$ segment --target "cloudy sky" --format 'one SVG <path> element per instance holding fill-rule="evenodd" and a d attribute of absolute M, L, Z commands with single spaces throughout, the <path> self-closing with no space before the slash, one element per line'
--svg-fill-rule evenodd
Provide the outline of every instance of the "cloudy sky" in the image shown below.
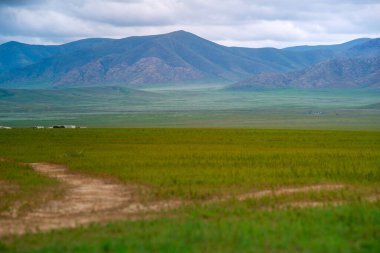
<path fill-rule="evenodd" d="M 12 40 L 28 43 L 39 44 L 57 44 L 90 37 L 102 37 L 119 38 L 137 35 L 159 34 L 177 30 L 185 30 L 224 45 L 234 46 L 257 47 L 271 46 L 280 48 L 293 45 L 310 44 L 329 44 L 342 42 L 361 37 L 380 37 L 380 0 L 226 0 L 0 0 L 0 43 Z"/>

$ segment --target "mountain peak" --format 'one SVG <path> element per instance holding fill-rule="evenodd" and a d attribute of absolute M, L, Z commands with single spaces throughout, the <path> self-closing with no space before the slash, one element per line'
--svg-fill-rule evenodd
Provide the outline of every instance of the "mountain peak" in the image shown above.
<path fill-rule="evenodd" d="M 185 36 L 198 37 L 198 36 L 192 33 L 188 32 L 184 30 L 176 30 L 178 31 L 169 32 L 171 33 L 162 34 L 162 36 L 177 36 L 181 37 Z"/>
<path fill-rule="evenodd" d="M 184 34 L 184 33 L 188 34 L 191 33 L 184 30 L 178 30 L 176 31 L 171 32 L 168 34 Z"/>

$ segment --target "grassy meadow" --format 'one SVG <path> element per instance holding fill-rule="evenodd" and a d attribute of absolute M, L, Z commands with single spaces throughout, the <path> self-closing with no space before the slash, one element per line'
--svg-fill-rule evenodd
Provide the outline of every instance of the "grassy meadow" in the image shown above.
<path fill-rule="evenodd" d="M 5 252 L 296 252 L 378 252 L 380 248 L 380 201 L 368 202 L 366 198 L 380 195 L 380 133 L 376 131 L 289 130 L 215 129 L 197 129 L 16 129 L 0 131 L 0 154 L 13 162 L 2 162 L 1 178 L 7 178 L 7 171 L 27 177 L 35 177 L 24 172 L 26 167 L 15 167 L 15 162 L 51 162 L 64 164 L 74 171 L 96 176 L 113 178 L 124 183 L 136 183 L 146 186 L 149 190 L 144 197 L 151 199 L 177 199 L 189 201 L 193 204 L 162 214 L 153 219 L 115 222 L 71 229 L 64 229 L 43 233 L 4 237 L 0 239 L 0 251 Z M 201 202 L 216 196 L 232 195 L 260 189 L 275 189 L 287 186 L 316 184 L 319 183 L 345 183 L 345 188 L 339 190 L 289 194 L 282 196 L 267 196 L 263 198 L 240 201 L 235 200 L 203 206 Z M 326 207 L 288 208 L 287 204 L 310 201 L 327 203 Z M 41 178 L 40 183 L 49 188 L 51 183 Z M 14 183 L 28 185 L 22 179 Z M 21 192 L 34 191 L 27 188 L 22 188 Z M 333 203 L 344 203 L 337 207 Z"/>
<path fill-rule="evenodd" d="M 0 125 L 16 127 L 30 127 L 36 125 L 50 126 L 56 124 L 72 124 L 90 127 L 136 127 L 140 128 L 161 127 L 177 128 L 182 127 L 202 127 L 221 128 L 225 127 L 244 128 L 268 128 L 313 129 L 380 130 L 379 91 L 362 89 L 328 90 L 301 90 L 293 89 L 240 92 L 223 90 L 223 86 L 214 84 L 182 87 L 158 87 L 139 90 L 117 87 L 99 87 L 41 90 L 8 90 L 0 89 Z"/>
<path fill-rule="evenodd" d="M 24 162 L 52 162 L 65 164 L 72 170 L 98 175 L 114 177 L 123 182 L 135 182 L 152 186 L 156 197 L 202 198 L 227 191 L 240 191 L 255 188 L 268 188 L 286 185 L 307 184 L 325 182 L 341 182 L 367 184 L 377 184 L 380 180 L 380 132 L 352 131 L 322 131 L 276 130 L 211 129 L 62 129 L 15 129 L 10 131 L 4 130 L 0 132 L 0 154 Z"/>

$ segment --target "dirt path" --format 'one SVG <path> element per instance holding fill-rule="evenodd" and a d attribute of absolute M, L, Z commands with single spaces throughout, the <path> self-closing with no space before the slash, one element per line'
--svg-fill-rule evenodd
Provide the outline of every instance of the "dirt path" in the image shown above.
<path fill-rule="evenodd" d="M 11 234 L 22 234 L 26 232 L 45 231 L 56 228 L 75 227 L 84 224 L 130 218 L 145 213 L 161 211 L 178 207 L 181 203 L 178 201 L 164 201 L 158 202 L 142 203 L 137 200 L 138 187 L 114 183 L 69 172 L 66 167 L 61 165 L 42 163 L 33 163 L 32 167 L 39 172 L 55 178 L 66 184 L 67 188 L 65 196 L 61 199 L 55 201 L 51 201 L 39 208 L 31 211 L 22 217 L 8 217 L 5 219 L 0 219 L 0 235 Z"/>
<path fill-rule="evenodd" d="M 46 231 L 57 228 L 74 227 L 85 224 L 106 222 L 116 220 L 141 218 L 143 214 L 150 214 L 172 209 L 177 208 L 188 203 L 181 201 L 160 201 L 144 203 L 138 200 L 138 195 L 139 191 L 138 186 L 121 184 L 115 183 L 70 172 L 67 168 L 61 165 L 44 163 L 33 163 L 32 166 L 35 170 L 48 176 L 56 178 L 67 186 L 66 193 L 62 199 L 51 201 L 40 207 L 29 212 L 21 217 L 9 217 L 0 219 L 0 236 L 10 234 L 22 234 L 26 232 Z M 241 201 L 253 198 L 262 198 L 266 196 L 281 195 L 305 192 L 328 190 L 337 190 L 346 187 L 340 184 L 320 184 L 298 187 L 291 187 L 272 190 L 257 191 L 236 196 L 228 196 L 221 198 L 212 199 L 204 202 L 205 205 L 210 204 L 224 202 L 234 198 Z M 308 206 L 319 206 L 313 203 Z"/>
<path fill-rule="evenodd" d="M 288 187 L 270 190 L 266 190 L 243 193 L 235 196 L 227 196 L 220 198 L 215 198 L 205 203 L 211 203 L 224 202 L 229 200 L 234 199 L 241 201 L 252 199 L 258 199 L 263 198 L 269 196 L 278 196 L 296 193 L 303 193 L 319 191 L 332 191 L 342 189 L 348 187 L 342 184 L 319 184 L 315 185 L 311 185 L 295 187 Z"/>

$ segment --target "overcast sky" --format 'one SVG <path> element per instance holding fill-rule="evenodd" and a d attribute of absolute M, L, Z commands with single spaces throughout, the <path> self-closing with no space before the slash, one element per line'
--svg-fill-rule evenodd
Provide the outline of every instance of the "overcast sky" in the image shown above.
<path fill-rule="evenodd" d="M 59 44 L 83 38 L 96 37 L 120 38 L 138 35 L 158 34 L 179 30 L 185 30 L 221 44 L 231 46 L 260 47 L 270 46 L 279 48 L 293 45 L 314 44 L 329 44 L 342 42 L 361 37 L 380 37 L 380 0 L 201 0 L 0 0 L 0 43 L 12 40 L 35 44 Z"/>

